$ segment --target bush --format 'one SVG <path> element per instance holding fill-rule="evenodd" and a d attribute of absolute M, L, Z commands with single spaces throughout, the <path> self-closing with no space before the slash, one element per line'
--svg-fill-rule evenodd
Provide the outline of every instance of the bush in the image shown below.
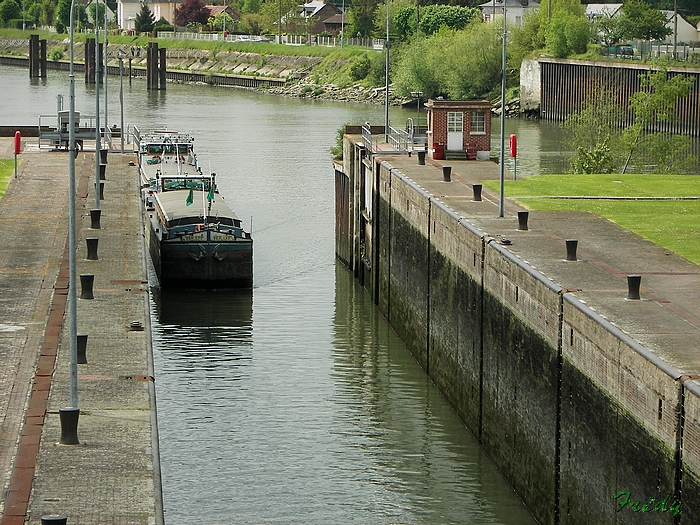
<path fill-rule="evenodd" d="M 367 55 L 361 55 L 351 64 L 350 69 L 350 78 L 354 81 L 362 80 L 367 77 L 371 70 L 372 65 L 370 60 Z"/>
<path fill-rule="evenodd" d="M 56 47 L 52 49 L 51 49 L 48 55 L 49 60 L 54 61 L 54 62 L 62 60 L 64 57 L 64 52 L 62 48 Z"/>

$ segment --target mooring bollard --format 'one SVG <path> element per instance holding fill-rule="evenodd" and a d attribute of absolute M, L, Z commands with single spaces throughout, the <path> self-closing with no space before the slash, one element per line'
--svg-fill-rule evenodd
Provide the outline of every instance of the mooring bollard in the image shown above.
<path fill-rule="evenodd" d="M 53 515 L 46 515 L 41 517 L 41 525 L 67 525 L 67 518 L 57 514 Z"/>
<path fill-rule="evenodd" d="M 93 290 L 94 278 L 94 274 L 80 274 L 81 288 L 81 292 L 80 299 L 94 299 Z"/>
<path fill-rule="evenodd" d="M 87 260 L 98 260 L 98 244 L 99 238 L 86 238 L 87 250 Z"/>
<path fill-rule="evenodd" d="M 88 334 L 77 334 L 77 364 L 87 364 L 86 352 L 86 348 L 88 336 Z"/>
<path fill-rule="evenodd" d="M 105 165 L 108 163 L 107 160 L 108 149 L 100 149 L 100 163 L 101 165 Z"/>
<path fill-rule="evenodd" d="M 424 151 L 419 151 L 417 152 L 418 158 L 418 165 L 425 165 L 426 151 L 422 150 Z"/>
<path fill-rule="evenodd" d="M 105 164 L 101 164 L 99 167 L 100 173 L 99 178 L 100 176 L 100 180 L 106 180 L 106 166 Z"/>
<path fill-rule="evenodd" d="M 628 289 L 628 294 L 627 299 L 636 300 L 640 299 L 640 293 L 641 275 L 627 275 Z"/>
<path fill-rule="evenodd" d="M 572 239 L 570 240 L 566 240 L 566 248 L 567 252 L 566 259 L 568 261 L 577 261 L 577 247 L 578 241 Z"/>
<path fill-rule="evenodd" d="M 100 209 L 92 209 L 90 210 L 91 222 L 91 229 L 101 229 L 100 223 L 101 211 Z"/>
<path fill-rule="evenodd" d="M 442 167 L 443 173 L 443 181 L 446 182 L 450 182 L 451 180 L 451 166 L 444 166 Z"/>
<path fill-rule="evenodd" d="M 523 231 L 527 231 L 528 229 L 528 222 L 529 212 L 527 211 L 518 211 L 519 230 Z"/>
<path fill-rule="evenodd" d="M 61 429 L 61 434 L 59 443 L 65 445 L 75 445 L 80 444 L 78 437 L 77 431 L 79 416 L 79 408 L 64 408 L 59 410 Z"/>
<path fill-rule="evenodd" d="M 482 184 L 474 184 L 473 187 L 473 200 L 476 201 L 482 201 L 481 192 L 482 194 Z"/>

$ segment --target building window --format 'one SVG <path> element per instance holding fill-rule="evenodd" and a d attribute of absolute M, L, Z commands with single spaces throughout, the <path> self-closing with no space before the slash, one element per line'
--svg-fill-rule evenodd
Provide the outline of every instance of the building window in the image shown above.
<path fill-rule="evenodd" d="M 485 112 L 481 111 L 472 111 L 470 117 L 470 133 L 473 135 L 482 134 L 486 134 L 486 117 Z"/>
<path fill-rule="evenodd" d="M 463 112 L 448 112 L 448 127 L 447 132 L 463 132 Z"/>

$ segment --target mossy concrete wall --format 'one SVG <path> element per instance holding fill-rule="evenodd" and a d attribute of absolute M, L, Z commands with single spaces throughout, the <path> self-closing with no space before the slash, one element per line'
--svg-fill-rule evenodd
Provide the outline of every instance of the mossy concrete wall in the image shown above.
<path fill-rule="evenodd" d="M 700 512 L 700 388 L 595 312 L 472 225 L 387 162 L 370 164 L 378 171 L 373 227 L 377 263 L 365 285 L 372 290 L 384 315 L 535 516 L 542 524 L 641 523 L 691 523 Z M 673 503 L 682 502 L 679 514 L 670 509 Z"/>

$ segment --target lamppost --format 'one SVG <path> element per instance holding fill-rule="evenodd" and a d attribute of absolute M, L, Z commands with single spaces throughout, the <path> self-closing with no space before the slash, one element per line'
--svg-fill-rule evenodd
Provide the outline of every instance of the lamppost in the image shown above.
<path fill-rule="evenodd" d="M 74 52 L 74 8 L 75 0 L 72 0 L 70 8 L 69 37 L 70 42 L 69 49 L 69 138 L 68 152 L 69 160 L 69 197 L 68 201 L 69 217 L 69 229 L 68 233 L 69 243 L 69 362 L 69 407 L 59 410 L 61 422 L 61 444 L 79 444 L 77 433 L 77 428 L 79 416 L 77 376 L 77 319 L 76 264 L 76 204 L 75 194 L 76 190 L 75 179 L 75 107 Z"/>
<path fill-rule="evenodd" d="M 100 122 L 100 98 L 99 94 L 100 88 L 101 59 L 99 51 L 99 25 L 97 19 L 99 0 L 96 0 L 95 5 L 95 94 L 96 119 L 95 140 L 95 209 L 100 209 L 100 155 L 101 145 Z"/>
<path fill-rule="evenodd" d="M 120 126 L 121 152 L 123 155 L 124 151 L 124 116 L 123 93 L 123 65 L 124 53 L 120 50 L 118 54 L 119 64 L 120 91 L 119 97 L 120 101 L 120 117 L 121 115 Z"/>
<path fill-rule="evenodd" d="M 386 0 L 386 31 L 385 76 L 385 139 L 388 143 L 389 137 L 389 50 L 390 46 L 389 31 L 389 0 Z"/>
<path fill-rule="evenodd" d="M 345 46 L 344 45 L 344 20 L 345 4 L 345 0 L 343 0 L 341 16 L 341 47 Z"/>
<path fill-rule="evenodd" d="M 105 130 L 105 142 L 109 141 L 109 145 L 111 148 L 111 135 L 108 134 L 108 98 L 107 94 L 108 58 L 108 47 L 107 24 L 107 5 L 105 0 L 103 6 L 104 4 L 104 51 L 103 49 L 104 57 L 104 69 L 103 78 L 104 94 Z"/>
<path fill-rule="evenodd" d="M 500 169 L 499 180 L 500 185 L 499 198 L 499 217 L 504 217 L 504 203 L 505 197 L 504 193 L 505 165 L 505 107 L 506 85 L 506 43 L 507 39 L 506 24 L 506 4 L 507 0 L 503 0 L 503 38 L 502 61 L 502 76 L 501 95 L 500 148 L 500 152 L 499 165 Z"/>

